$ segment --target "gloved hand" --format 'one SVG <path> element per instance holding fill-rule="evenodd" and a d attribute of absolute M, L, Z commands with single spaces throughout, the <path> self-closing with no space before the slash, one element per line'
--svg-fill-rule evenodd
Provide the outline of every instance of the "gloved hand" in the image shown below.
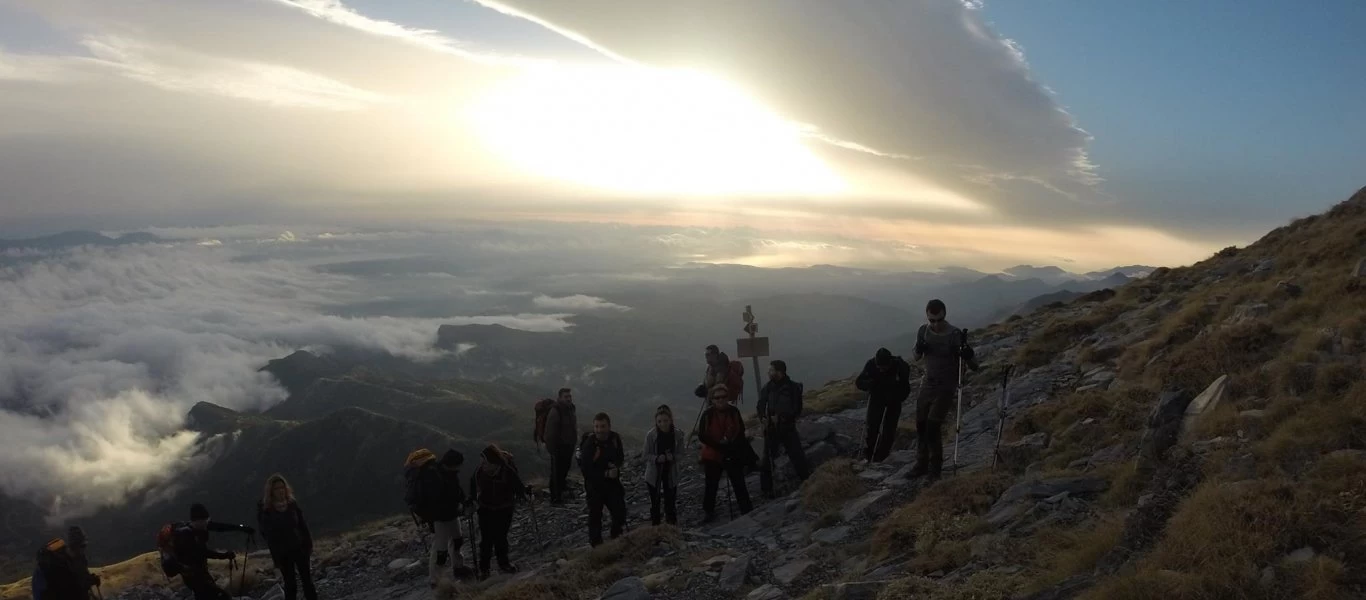
<path fill-rule="evenodd" d="M 237 556 L 235 552 L 233 551 L 228 551 L 228 555 L 227 560 L 231 561 L 235 560 Z"/>
<path fill-rule="evenodd" d="M 706 388 L 704 384 L 699 384 L 694 390 L 694 396 L 701 398 L 706 398 Z"/>
<path fill-rule="evenodd" d="M 101 585 L 101 579 L 100 575 L 96 574 L 91 574 L 91 586 L 98 587 Z"/>
<path fill-rule="evenodd" d="M 923 355 L 927 353 L 928 349 L 928 344 L 921 340 L 917 340 L 914 349 L 915 355 Z"/>
<path fill-rule="evenodd" d="M 476 514 L 476 509 L 475 504 L 471 503 L 467 505 L 466 504 L 465 513 L 466 518 L 471 518 Z"/>
<path fill-rule="evenodd" d="M 972 361 L 975 357 L 975 351 L 969 346 L 963 345 L 965 346 L 960 347 L 959 353 L 961 358 L 966 361 Z"/>

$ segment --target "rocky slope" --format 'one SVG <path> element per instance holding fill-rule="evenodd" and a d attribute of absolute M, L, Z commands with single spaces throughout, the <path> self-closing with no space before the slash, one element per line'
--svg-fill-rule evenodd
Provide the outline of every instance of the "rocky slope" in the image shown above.
<path fill-rule="evenodd" d="M 958 435 L 958 469 L 932 485 L 905 479 L 915 428 L 906 410 L 896 454 L 884 464 L 861 465 L 862 398 L 847 379 L 810 391 L 802 429 L 810 455 L 822 464 L 811 480 L 772 499 L 758 498 L 757 476 L 750 476 L 756 510 L 699 526 L 700 476 L 690 465 L 680 496 L 682 527 L 649 527 L 644 483 L 629 479 L 631 516 L 626 537 L 589 550 L 582 500 L 563 508 L 523 507 L 513 528 L 515 560 L 522 572 L 476 584 L 442 584 L 437 597 L 574 599 L 715 598 L 783 599 L 1366 598 L 1366 298 L 1366 193 L 1365 189 L 1323 215 L 1295 221 L 1245 248 L 1229 248 L 1191 267 L 1157 270 L 1144 279 L 1039 310 L 970 334 L 985 367 L 967 380 Z M 315 559 L 326 598 L 429 598 L 421 537 L 411 523 L 396 517 L 321 544 Z M 137 585 L 107 592 L 107 598 L 162 598 L 177 593 L 163 585 Z M 264 570 L 243 592 L 255 598 L 278 596 Z M 952 463 L 954 431 L 946 433 L 946 462 Z M 999 456 L 995 452 L 1002 416 L 1005 430 Z M 251 569 L 267 566 L 258 555 Z"/>

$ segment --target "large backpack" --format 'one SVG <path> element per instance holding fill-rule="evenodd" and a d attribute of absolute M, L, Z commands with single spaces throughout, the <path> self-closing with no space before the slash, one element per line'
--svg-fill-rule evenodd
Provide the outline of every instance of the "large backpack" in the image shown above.
<path fill-rule="evenodd" d="M 174 544 L 176 531 L 189 525 L 184 522 L 165 523 L 156 534 L 156 546 L 159 554 L 160 562 L 164 575 L 168 578 L 175 577 L 183 571 L 183 567 L 176 555 Z"/>
<path fill-rule="evenodd" d="M 537 401 L 534 406 L 535 416 L 535 424 L 533 434 L 533 441 L 537 443 L 545 443 L 545 428 L 549 413 L 554 408 L 556 400 L 549 398 L 544 398 Z"/>
<path fill-rule="evenodd" d="M 435 472 L 437 458 L 429 449 L 421 448 L 410 453 L 405 461 L 404 472 L 406 485 L 405 500 L 413 514 L 423 521 L 431 521 L 435 506 L 441 492 L 439 474 Z"/>
<path fill-rule="evenodd" d="M 53 564 L 56 554 L 62 551 L 65 547 L 65 541 L 60 538 L 53 538 L 37 552 L 37 565 L 34 570 L 31 580 L 31 589 L 34 600 L 45 600 L 45 596 L 49 586 L 46 578 L 47 574 L 45 567 Z"/>

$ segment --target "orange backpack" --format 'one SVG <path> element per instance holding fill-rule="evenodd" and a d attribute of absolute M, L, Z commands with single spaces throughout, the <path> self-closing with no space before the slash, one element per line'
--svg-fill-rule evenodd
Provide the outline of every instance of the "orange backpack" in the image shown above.
<path fill-rule="evenodd" d="M 537 401 L 534 406 L 535 416 L 535 424 L 533 432 L 533 441 L 537 443 L 545 443 L 545 428 L 549 412 L 554 408 L 555 400 L 550 398 L 544 398 Z"/>

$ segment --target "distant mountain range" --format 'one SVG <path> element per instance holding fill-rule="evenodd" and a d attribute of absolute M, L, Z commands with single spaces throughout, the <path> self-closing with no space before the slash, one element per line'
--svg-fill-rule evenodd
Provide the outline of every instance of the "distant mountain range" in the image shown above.
<path fill-rule="evenodd" d="M 116 237 L 111 237 L 92 231 L 69 231 L 51 235 L 24 239 L 0 239 L 0 251 L 14 249 L 28 249 L 49 251 L 84 246 L 114 246 L 131 244 L 156 243 L 170 241 L 150 233 L 140 232 L 127 233 Z"/>

